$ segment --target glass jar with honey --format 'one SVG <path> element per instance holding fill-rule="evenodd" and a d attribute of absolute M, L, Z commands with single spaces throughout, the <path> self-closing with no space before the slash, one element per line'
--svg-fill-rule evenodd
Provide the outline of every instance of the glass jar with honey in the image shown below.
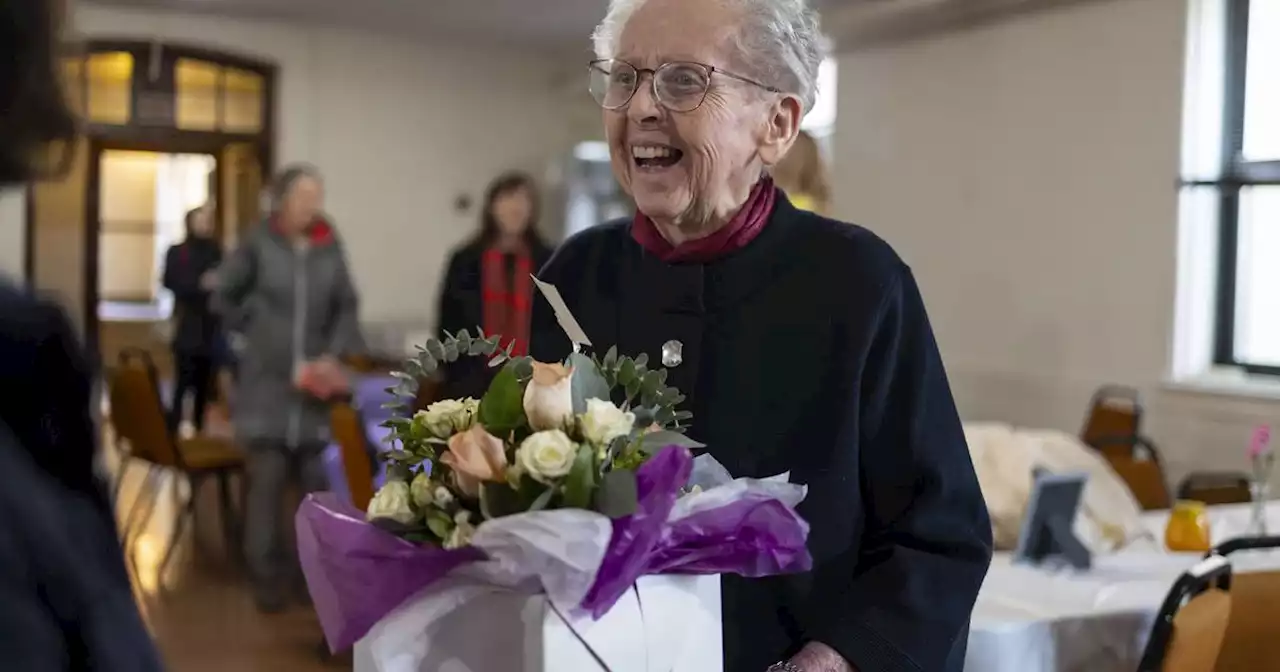
<path fill-rule="evenodd" d="M 1165 544 L 1168 550 L 1174 552 L 1207 552 L 1211 547 L 1211 541 L 1209 517 L 1205 503 L 1197 501 L 1183 500 L 1177 502 L 1172 510 L 1165 532 Z"/>

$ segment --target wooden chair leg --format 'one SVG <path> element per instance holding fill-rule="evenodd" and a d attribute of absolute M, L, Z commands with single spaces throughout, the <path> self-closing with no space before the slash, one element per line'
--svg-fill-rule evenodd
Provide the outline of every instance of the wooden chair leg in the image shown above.
<path fill-rule="evenodd" d="M 187 519 L 194 519 L 195 505 L 200 479 L 193 477 L 190 481 L 191 489 L 186 503 L 181 502 L 181 492 L 180 483 L 175 482 L 174 495 L 175 503 L 179 504 L 177 517 L 159 568 L 159 576 L 163 577 L 185 530 Z M 193 533 L 198 539 L 198 531 L 193 523 Z"/>
<path fill-rule="evenodd" d="M 135 533 L 136 522 L 141 515 L 144 523 L 150 518 L 151 510 L 154 506 L 157 495 L 155 481 L 160 473 L 160 468 L 153 464 L 148 464 L 148 470 L 122 527 L 121 534 L 123 542 L 126 547 L 130 544 Z"/>

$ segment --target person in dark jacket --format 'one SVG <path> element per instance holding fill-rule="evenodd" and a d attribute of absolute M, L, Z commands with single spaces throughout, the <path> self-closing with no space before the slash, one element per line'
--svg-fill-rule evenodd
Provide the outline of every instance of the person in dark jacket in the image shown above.
<path fill-rule="evenodd" d="M 153 672 L 162 667 L 134 602 L 109 496 L 94 467 L 98 432 L 91 414 L 90 367 L 64 310 L 0 279 L 0 403 L 0 668 L 30 672 Z M 36 158 L 50 156 L 50 145 L 70 147 L 77 125 L 63 98 L 56 46 L 62 3 L 45 0 L 0 0 L 0 188 L 16 187 L 29 180 L 61 173 L 59 165 L 35 165 Z"/>
<path fill-rule="evenodd" d="M 164 286 L 174 293 L 174 328 L 172 347 L 176 376 L 169 416 L 170 431 L 176 433 L 181 422 L 187 395 L 192 397 L 193 425 L 198 433 L 203 430 L 209 396 L 213 389 L 218 359 L 222 356 L 222 349 L 220 322 L 211 305 L 211 291 L 216 283 L 216 270 L 222 259 L 221 247 L 213 236 L 212 210 L 206 206 L 192 210 L 185 216 L 186 238 L 168 250 L 164 268 Z"/>
<path fill-rule="evenodd" d="M 218 271 L 214 305 L 244 338 L 239 358 L 234 419 L 236 433 L 248 451 L 245 550 L 257 607 L 266 614 L 282 610 L 290 591 L 305 599 L 305 588 L 283 504 L 292 483 L 304 492 L 323 490 L 327 485 L 321 455 L 329 440 L 329 396 L 345 384 L 340 358 L 365 352 L 360 326 L 358 298 L 338 231 L 322 213 L 323 183 L 314 168 L 296 165 L 283 171 L 274 181 L 271 214 L 247 236 Z"/>
<path fill-rule="evenodd" d="M 501 334 L 503 348 L 514 341 L 513 353 L 527 354 L 529 321 L 533 295 L 531 276 L 550 257 L 550 249 L 537 232 L 539 204 L 537 186 L 531 177 L 521 172 L 509 172 L 498 177 L 487 188 L 480 220 L 480 230 L 475 237 L 451 254 L 441 288 L 438 306 L 438 327 L 453 334 L 465 329 L 474 334 L 478 326 L 487 334 Z M 438 398 L 481 397 L 488 387 L 493 372 L 484 362 L 470 358 L 463 358 L 445 367 Z"/>
<path fill-rule="evenodd" d="M 591 91 L 602 107 L 615 176 L 639 209 L 634 219 L 587 230 L 564 243 L 539 276 L 555 286 L 595 347 L 659 361 L 692 415 L 689 433 L 736 477 L 767 477 L 785 473 L 809 490 L 797 510 L 809 523 L 813 569 L 802 574 L 754 579 L 726 575 L 722 582 L 724 672 L 962 672 L 970 617 L 992 555 L 991 525 L 938 348 L 915 276 L 889 245 L 866 229 L 795 208 L 767 176 L 794 142 L 802 119 L 814 102 L 817 72 L 823 57 L 816 15 L 800 0 L 648 0 L 630 13 L 633 3 L 614 1 L 595 38 L 599 59 L 591 64 Z M 535 302 L 532 357 L 543 362 L 560 361 L 572 348 L 545 299 Z"/>

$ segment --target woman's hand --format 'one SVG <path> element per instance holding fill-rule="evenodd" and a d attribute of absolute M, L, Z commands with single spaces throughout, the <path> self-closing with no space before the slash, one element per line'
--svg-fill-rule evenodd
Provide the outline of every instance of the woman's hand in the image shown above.
<path fill-rule="evenodd" d="M 810 642 L 788 662 L 803 672 L 857 672 L 857 670 L 832 648 L 819 642 Z"/>
<path fill-rule="evenodd" d="M 325 356 L 305 364 L 301 367 L 295 384 L 300 389 L 317 398 L 324 400 L 330 399 L 349 390 L 349 381 L 346 371 L 336 359 Z"/>

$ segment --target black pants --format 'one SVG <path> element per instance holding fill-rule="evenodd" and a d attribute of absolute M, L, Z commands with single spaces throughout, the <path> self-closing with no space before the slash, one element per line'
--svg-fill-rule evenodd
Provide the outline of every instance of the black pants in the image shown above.
<path fill-rule="evenodd" d="M 198 433 L 203 429 L 205 414 L 214 380 L 214 360 L 211 356 L 195 355 L 175 352 L 176 378 L 170 410 L 169 423 L 170 430 L 176 432 L 183 418 L 184 402 L 189 392 L 193 397 L 193 423 Z"/>
<path fill-rule="evenodd" d="M 287 501 L 292 485 L 303 495 L 327 489 L 327 480 L 322 455 L 326 445 L 322 443 L 310 443 L 291 448 L 275 442 L 250 440 L 247 447 L 248 492 L 245 507 L 245 551 L 253 589 L 259 602 L 269 604 L 280 601 L 290 589 L 304 590 L 296 549 L 296 536 L 292 533 L 289 516 L 298 508 L 293 501 Z"/>

